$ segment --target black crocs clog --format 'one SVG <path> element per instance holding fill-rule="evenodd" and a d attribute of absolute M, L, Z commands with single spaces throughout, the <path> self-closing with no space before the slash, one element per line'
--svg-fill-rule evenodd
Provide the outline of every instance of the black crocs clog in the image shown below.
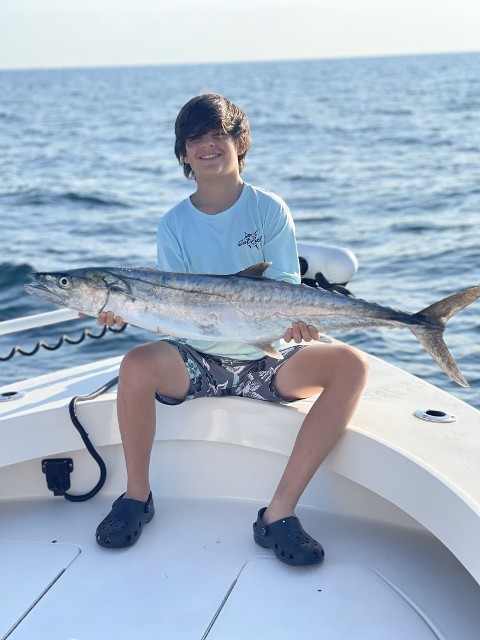
<path fill-rule="evenodd" d="M 136 543 L 142 532 L 143 526 L 153 519 L 155 512 L 152 495 L 150 492 L 147 502 L 143 502 L 131 499 L 123 499 L 123 494 L 113 503 L 111 511 L 106 517 L 98 526 L 96 532 L 96 540 L 99 545 L 106 548 L 122 548 L 130 546 Z"/>
<path fill-rule="evenodd" d="M 263 523 L 263 518 L 266 508 L 262 508 L 258 513 L 257 521 L 253 525 L 254 540 L 259 546 L 272 549 L 278 559 L 287 564 L 295 566 L 305 566 L 321 563 L 324 558 L 324 548 L 304 530 L 298 518 L 294 516 L 287 517 L 267 525 Z"/>

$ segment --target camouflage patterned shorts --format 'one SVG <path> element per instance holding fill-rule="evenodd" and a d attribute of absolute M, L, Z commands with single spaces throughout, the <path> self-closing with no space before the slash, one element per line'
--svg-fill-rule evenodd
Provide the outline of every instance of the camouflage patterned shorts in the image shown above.
<path fill-rule="evenodd" d="M 184 401 L 157 394 L 156 399 L 163 404 L 172 405 L 180 404 L 186 400 L 202 397 L 238 396 L 279 403 L 289 403 L 277 395 L 274 384 L 275 375 L 285 362 L 299 350 L 304 347 L 298 345 L 280 350 L 284 359 L 280 360 L 267 356 L 255 361 L 238 360 L 199 352 L 184 343 L 168 340 L 171 345 L 177 350 L 184 362 L 190 378 L 190 388 Z"/>

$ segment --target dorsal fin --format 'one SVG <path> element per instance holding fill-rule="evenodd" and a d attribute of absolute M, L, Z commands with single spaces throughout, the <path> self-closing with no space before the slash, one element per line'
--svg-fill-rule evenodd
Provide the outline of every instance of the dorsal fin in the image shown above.
<path fill-rule="evenodd" d="M 254 278 L 261 278 L 265 277 L 265 271 L 271 266 L 272 262 L 261 262 L 263 263 L 258 263 L 250 266 L 234 275 Z"/>

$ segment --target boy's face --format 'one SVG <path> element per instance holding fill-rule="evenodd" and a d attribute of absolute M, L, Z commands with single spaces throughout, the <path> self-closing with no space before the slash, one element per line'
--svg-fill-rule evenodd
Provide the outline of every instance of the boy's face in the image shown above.
<path fill-rule="evenodd" d="M 233 172 L 239 174 L 238 155 L 242 153 L 242 150 L 238 150 L 235 142 L 232 137 L 220 130 L 212 130 L 200 137 L 188 138 L 186 142 L 186 153 L 183 160 L 190 165 L 194 173 L 197 180 L 204 178 L 231 174 Z"/>

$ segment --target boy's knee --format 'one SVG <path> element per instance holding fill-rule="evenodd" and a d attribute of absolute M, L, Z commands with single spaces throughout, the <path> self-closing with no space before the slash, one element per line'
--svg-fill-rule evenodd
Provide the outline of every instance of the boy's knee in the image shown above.
<path fill-rule="evenodd" d="M 120 382 L 123 380 L 131 382 L 142 379 L 148 372 L 152 364 L 154 355 L 152 349 L 149 349 L 149 345 L 143 345 L 135 347 L 126 353 L 121 363 L 119 372 Z"/>
<path fill-rule="evenodd" d="M 361 385 L 365 384 L 368 376 L 369 368 L 368 358 L 361 352 L 355 348 L 347 345 L 341 345 L 338 355 L 337 362 L 342 371 L 342 375 L 347 375 L 357 381 Z"/>
<path fill-rule="evenodd" d="M 365 383 L 367 379 L 369 370 L 369 363 L 366 355 L 361 352 L 353 347 L 349 347 L 350 353 L 350 358 L 349 365 L 353 374 L 361 381 Z"/>
<path fill-rule="evenodd" d="M 142 347 L 135 347 L 127 352 L 122 360 L 120 367 L 120 373 L 124 373 L 131 370 L 135 370 L 136 368 L 141 367 L 144 363 L 144 355 Z"/>

